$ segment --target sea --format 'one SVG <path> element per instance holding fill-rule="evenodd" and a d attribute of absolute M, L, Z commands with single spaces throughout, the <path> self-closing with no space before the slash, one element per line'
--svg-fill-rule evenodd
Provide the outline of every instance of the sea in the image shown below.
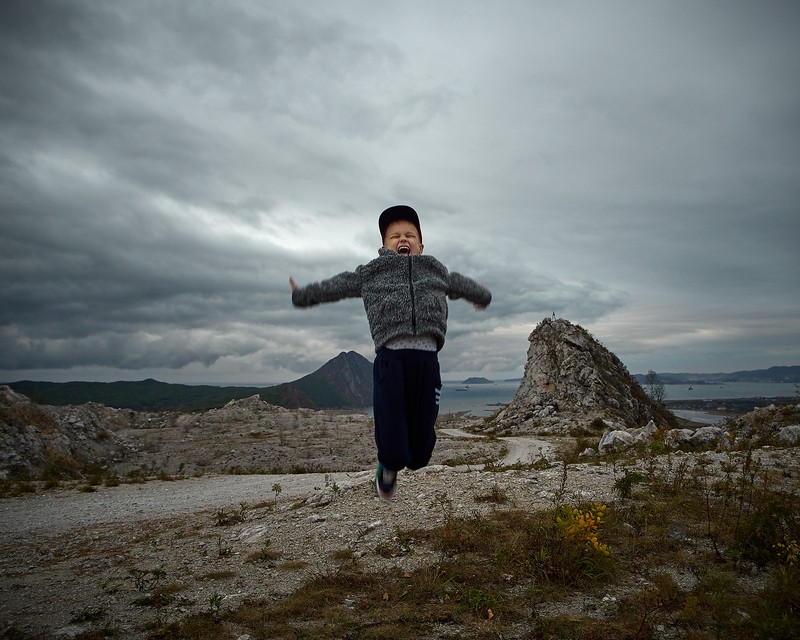
<path fill-rule="evenodd" d="M 466 385 L 462 382 L 443 382 L 439 414 L 464 412 L 475 417 L 490 416 L 513 400 L 521 382 L 518 380 Z M 665 400 L 751 398 L 792 397 L 796 395 L 796 385 L 791 383 L 726 383 L 722 384 L 664 384 Z M 675 414 L 690 420 L 707 424 L 713 424 L 724 420 L 719 416 L 698 411 L 674 410 Z"/>

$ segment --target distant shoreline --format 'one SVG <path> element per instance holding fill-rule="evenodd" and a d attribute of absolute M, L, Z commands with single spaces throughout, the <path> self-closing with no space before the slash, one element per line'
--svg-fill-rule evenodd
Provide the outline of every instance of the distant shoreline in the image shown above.
<path fill-rule="evenodd" d="M 670 409 L 693 410 L 715 414 L 745 414 L 757 407 L 763 407 L 772 404 L 781 405 L 798 403 L 798 398 L 787 396 L 766 397 L 758 396 L 759 397 L 713 399 L 695 399 L 667 400 L 663 403 Z"/>

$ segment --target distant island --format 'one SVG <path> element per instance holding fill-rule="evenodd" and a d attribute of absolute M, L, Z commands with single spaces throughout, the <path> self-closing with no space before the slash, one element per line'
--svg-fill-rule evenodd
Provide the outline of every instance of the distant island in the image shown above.
<path fill-rule="evenodd" d="M 494 382 L 488 379 L 481 377 L 471 377 L 463 381 L 463 384 L 471 385 L 474 384 L 494 384 Z"/>
<path fill-rule="evenodd" d="M 775 366 L 767 369 L 738 371 L 730 373 L 682 373 L 656 372 L 659 380 L 665 384 L 690 384 L 697 385 L 733 382 L 762 383 L 800 383 L 800 366 Z M 635 378 L 641 384 L 646 382 L 646 374 L 635 374 Z"/>

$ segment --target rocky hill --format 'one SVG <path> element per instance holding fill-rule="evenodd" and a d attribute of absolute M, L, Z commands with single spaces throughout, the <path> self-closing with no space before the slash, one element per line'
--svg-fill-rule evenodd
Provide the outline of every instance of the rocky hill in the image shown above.
<path fill-rule="evenodd" d="M 351 351 L 341 353 L 314 372 L 293 382 L 276 387 L 277 391 L 293 389 L 302 397 L 309 400 L 311 404 L 300 404 L 296 406 L 323 409 L 357 408 L 371 406 L 373 386 L 372 373 L 372 363 L 357 352 Z M 276 402 L 282 406 L 293 408 L 292 404 L 284 402 Z"/>
<path fill-rule="evenodd" d="M 371 418 L 364 413 L 325 412 L 306 408 L 288 409 L 263 401 L 258 395 L 229 401 L 225 406 L 200 412 L 139 412 L 129 409 L 117 409 L 93 403 L 59 406 L 37 404 L 6 386 L 0 386 L 0 481 L 31 478 L 46 480 L 87 478 L 91 474 L 141 477 L 164 474 L 177 475 L 285 472 L 292 470 L 347 471 L 369 467 L 374 459 Z M 346 456 L 332 448 L 330 440 L 345 441 Z"/>
<path fill-rule="evenodd" d="M 546 318 L 538 324 L 529 337 L 529 346 L 523 379 L 513 400 L 491 423 L 490 428 L 503 433 L 524 433 L 578 435 L 590 432 L 600 432 L 613 428 L 632 428 L 644 426 L 652 420 L 658 426 L 676 426 L 676 420 L 666 407 L 653 402 L 619 359 L 601 344 L 583 328 L 564 319 Z"/>

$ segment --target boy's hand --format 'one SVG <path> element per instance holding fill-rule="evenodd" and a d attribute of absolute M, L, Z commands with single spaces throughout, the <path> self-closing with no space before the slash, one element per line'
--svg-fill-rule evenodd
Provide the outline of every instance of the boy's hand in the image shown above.
<path fill-rule="evenodd" d="M 476 311 L 486 310 L 487 306 L 488 305 L 485 305 L 477 303 L 473 303 L 473 306 Z M 480 287 L 485 290 L 485 285 L 482 283 L 480 283 Z"/>
<path fill-rule="evenodd" d="M 289 279 L 289 281 L 292 291 L 295 291 L 297 287 L 297 285 L 292 276 L 290 276 Z"/>

